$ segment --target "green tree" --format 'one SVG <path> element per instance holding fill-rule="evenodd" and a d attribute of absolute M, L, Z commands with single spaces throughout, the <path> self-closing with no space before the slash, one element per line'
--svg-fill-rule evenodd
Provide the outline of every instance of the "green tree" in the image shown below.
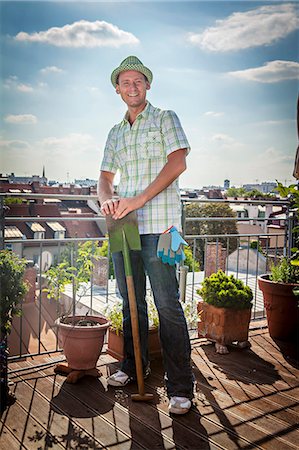
<path fill-rule="evenodd" d="M 207 220 L 197 221 L 187 221 L 185 231 L 187 235 L 200 235 L 204 237 L 197 240 L 196 245 L 196 253 L 195 251 L 196 258 L 200 263 L 202 265 L 204 261 L 204 250 L 206 241 L 211 242 L 217 241 L 217 238 L 204 238 L 205 235 L 214 235 L 219 236 L 218 241 L 220 243 L 227 249 L 228 255 L 238 247 L 238 237 L 232 237 L 228 239 L 226 237 L 221 237 L 221 235 L 228 234 L 238 234 L 237 227 L 237 219 L 225 221 L 220 220 L 212 221 Z M 209 203 L 203 204 L 195 203 L 186 204 L 185 214 L 186 212 L 186 218 L 200 218 L 227 217 L 236 218 L 236 213 L 231 209 L 229 205 L 220 203 Z M 192 249 L 193 247 L 193 239 L 189 243 Z"/>
<path fill-rule="evenodd" d="M 229 197 L 244 197 L 246 194 L 246 190 L 242 187 L 238 188 L 236 187 L 231 187 L 227 189 L 226 194 Z"/>

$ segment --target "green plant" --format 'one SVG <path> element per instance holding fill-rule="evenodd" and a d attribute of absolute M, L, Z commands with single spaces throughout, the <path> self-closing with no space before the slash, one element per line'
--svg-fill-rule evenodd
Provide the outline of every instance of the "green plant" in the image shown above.
<path fill-rule="evenodd" d="M 232 275 L 228 276 L 223 271 L 219 270 L 219 271 L 205 278 L 202 284 L 202 288 L 197 290 L 197 293 L 202 297 L 204 301 L 214 306 L 219 307 L 237 309 L 246 309 L 251 308 L 253 296 L 252 290 L 241 281 L 237 279 Z"/>
<path fill-rule="evenodd" d="M 62 261 L 55 266 L 46 271 L 45 275 L 47 279 L 47 288 L 42 290 L 47 293 L 47 297 L 59 301 L 62 293 L 63 293 L 67 284 L 72 284 L 75 297 L 78 295 L 78 302 L 83 295 L 85 295 L 90 288 L 89 282 L 94 265 L 93 259 L 96 259 L 100 254 L 100 249 L 93 241 L 87 241 L 78 245 L 74 244 L 69 245 L 66 250 L 62 254 Z"/>
<path fill-rule="evenodd" d="M 185 246 L 184 251 L 186 258 L 184 261 L 184 265 L 188 266 L 189 270 L 189 271 L 196 272 L 200 271 L 200 265 L 198 261 L 194 258 L 193 257 L 193 253 L 191 248 L 190 247 L 186 247 Z"/>
<path fill-rule="evenodd" d="M 111 322 L 110 327 L 118 336 L 122 331 L 123 329 L 123 317 L 122 306 L 122 302 L 117 302 L 111 307 L 107 307 L 104 312 L 105 315 L 110 322 Z"/>
<path fill-rule="evenodd" d="M 255 240 L 250 242 L 250 248 L 255 250 L 256 249 L 262 254 L 264 254 L 262 247 L 259 241 Z"/>
<path fill-rule="evenodd" d="M 20 315 L 20 309 L 21 303 L 28 289 L 27 283 L 24 280 L 24 275 L 26 264 L 26 260 L 20 258 L 14 253 L 8 250 L 0 250 L 0 315 L 1 337 L 7 335 L 11 330 L 11 323 L 14 315 Z"/>
<path fill-rule="evenodd" d="M 292 263 L 293 261 L 289 258 L 283 257 L 278 264 L 272 264 L 271 269 L 270 280 L 277 282 L 284 283 L 292 283 L 299 284 L 299 269 L 298 265 Z"/>
<path fill-rule="evenodd" d="M 104 312 L 105 315 L 111 323 L 111 327 L 116 333 L 118 336 L 122 332 L 123 328 L 123 318 L 122 305 L 122 301 L 119 301 L 111 307 L 107 307 Z M 156 307 L 152 298 L 147 301 L 148 307 L 148 311 L 149 327 L 159 327 L 159 320 L 158 313 Z"/>

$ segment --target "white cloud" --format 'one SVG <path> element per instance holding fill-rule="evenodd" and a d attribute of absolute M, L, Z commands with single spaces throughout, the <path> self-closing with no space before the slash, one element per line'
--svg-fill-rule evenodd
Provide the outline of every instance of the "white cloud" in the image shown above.
<path fill-rule="evenodd" d="M 33 92 L 34 88 L 33 90 L 32 86 L 26 84 L 20 83 L 22 84 L 18 84 L 17 89 L 18 91 L 26 93 Z"/>
<path fill-rule="evenodd" d="M 5 116 L 4 120 L 6 123 L 15 124 L 36 124 L 37 122 L 37 117 L 31 114 L 23 114 L 19 115 L 9 115 Z"/>
<path fill-rule="evenodd" d="M 216 26 L 207 28 L 201 33 L 189 33 L 188 38 L 189 42 L 205 50 L 210 51 L 223 52 L 243 49 L 265 45 L 269 45 L 286 36 L 297 29 L 299 25 L 299 20 L 296 13 L 296 5 L 292 4 L 274 4 L 260 7 L 246 12 L 236 12 L 225 19 L 216 21 Z"/>
<path fill-rule="evenodd" d="M 60 27 L 53 27 L 45 31 L 36 32 L 31 34 L 24 32 L 18 33 L 15 37 L 16 41 L 45 43 L 59 47 L 73 47 L 78 48 L 87 47 L 91 48 L 98 47 L 119 47 L 125 44 L 138 44 L 139 40 L 131 33 L 122 30 L 112 24 L 102 21 L 88 22 L 90 21 L 82 20 Z"/>
<path fill-rule="evenodd" d="M 224 115 L 224 113 L 222 112 L 208 111 L 204 113 L 205 116 L 214 117 L 220 117 Z"/>
<path fill-rule="evenodd" d="M 28 150 L 30 147 L 29 143 L 25 141 L 17 140 L 4 140 L 0 139 L 0 148 L 3 150 Z"/>
<path fill-rule="evenodd" d="M 231 144 L 236 142 L 235 139 L 230 136 L 226 134 L 220 133 L 219 133 L 212 136 L 211 140 L 214 141 L 226 144 Z"/>
<path fill-rule="evenodd" d="M 248 69 L 240 71 L 229 72 L 229 75 L 241 79 L 263 83 L 272 83 L 284 81 L 284 80 L 299 79 L 299 63 L 292 61 L 287 61 L 277 60 L 275 61 L 267 62 L 264 66 L 255 68 Z"/>
<path fill-rule="evenodd" d="M 59 68 L 56 66 L 48 66 L 40 70 L 40 73 L 44 75 L 51 73 L 58 74 L 66 72 L 63 69 Z"/>
<path fill-rule="evenodd" d="M 30 93 L 34 91 L 33 87 L 31 85 L 23 83 L 20 83 L 17 76 L 10 76 L 5 80 L 3 85 L 5 89 L 12 89 L 17 90 L 20 92 L 26 93 Z"/>
<path fill-rule="evenodd" d="M 61 155 L 69 154 L 73 156 L 75 153 L 79 153 L 84 152 L 88 149 L 95 149 L 95 142 L 92 136 L 88 134 L 76 133 L 71 133 L 67 135 L 62 137 L 48 137 L 42 140 L 37 143 L 38 146 L 48 151 L 56 153 L 61 153 Z"/>

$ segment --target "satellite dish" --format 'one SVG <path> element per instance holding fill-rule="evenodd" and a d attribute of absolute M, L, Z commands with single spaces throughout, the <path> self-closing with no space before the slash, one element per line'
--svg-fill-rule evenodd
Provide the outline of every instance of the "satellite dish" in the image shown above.
<path fill-rule="evenodd" d="M 48 251 L 43 251 L 41 255 L 38 259 L 38 265 L 42 273 L 46 271 L 51 267 L 53 260 L 53 255 Z"/>

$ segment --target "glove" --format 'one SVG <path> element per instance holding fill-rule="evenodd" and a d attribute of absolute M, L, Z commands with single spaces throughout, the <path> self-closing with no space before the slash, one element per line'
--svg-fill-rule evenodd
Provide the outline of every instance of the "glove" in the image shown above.
<path fill-rule="evenodd" d="M 183 245 L 188 245 L 186 241 L 182 238 L 176 228 L 173 225 L 170 229 L 160 235 L 158 243 L 157 252 L 157 256 L 161 259 L 163 263 L 171 265 L 176 265 L 174 264 L 185 260 L 185 255 L 183 249 Z"/>

